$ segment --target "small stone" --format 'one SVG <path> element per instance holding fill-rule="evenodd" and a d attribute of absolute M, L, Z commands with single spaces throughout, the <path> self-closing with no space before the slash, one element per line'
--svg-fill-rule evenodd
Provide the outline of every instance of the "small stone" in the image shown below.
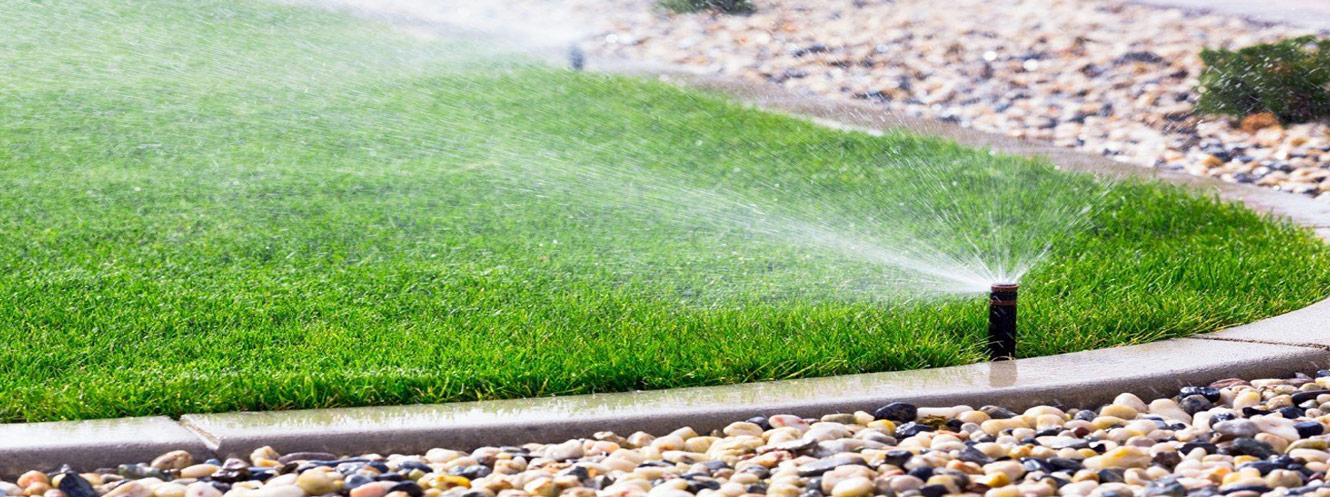
<path fill-rule="evenodd" d="M 909 422 L 897 428 L 895 435 L 898 439 L 902 439 L 914 436 L 920 433 L 936 431 L 933 427 L 925 424 L 914 422 Z"/>
<path fill-rule="evenodd" d="M 1264 113 L 1258 113 L 1249 115 L 1243 118 L 1239 128 L 1248 133 L 1254 133 L 1260 130 L 1280 126 L 1278 118 L 1272 113 L 1266 112 Z"/>
<path fill-rule="evenodd" d="M 69 497 L 97 497 L 98 493 L 89 482 L 77 473 L 73 471 L 67 471 L 62 473 L 62 477 L 57 487 L 63 494 Z M 42 474 L 42 478 L 31 477 L 27 479 L 19 478 L 21 482 L 25 481 L 30 484 L 24 488 L 30 487 L 33 483 L 50 484 Z"/>
<path fill-rule="evenodd" d="M 188 485 L 186 488 L 185 497 L 221 497 L 223 493 L 210 483 L 204 482 L 196 482 Z"/>
<path fill-rule="evenodd" d="M 893 402 L 874 411 L 874 417 L 877 419 L 884 419 L 892 421 L 896 423 L 908 423 L 916 420 L 918 414 L 918 410 L 915 405 L 901 402 Z"/>
<path fill-rule="evenodd" d="M 835 485 L 831 493 L 833 497 L 864 497 L 872 494 L 874 489 L 873 481 L 868 478 L 862 477 L 855 477 L 844 480 Z"/>
<path fill-rule="evenodd" d="M 1213 403 L 1203 396 L 1199 395 L 1190 395 L 1182 399 L 1178 404 L 1183 411 L 1190 415 L 1194 415 L 1199 412 L 1208 410 L 1213 408 Z"/>
<path fill-rule="evenodd" d="M 764 431 L 761 426 L 750 422 L 738 422 L 729 424 L 723 431 L 724 434 L 731 437 L 738 436 L 750 436 L 761 437 Z"/>
<path fill-rule="evenodd" d="M 799 476 L 803 477 L 818 476 L 838 467 L 848 465 L 866 465 L 862 458 L 846 456 L 838 456 L 840 457 L 825 458 L 798 466 L 797 471 Z"/>
<path fill-rule="evenodd" d="M 186 497 L 186 486 L 178 483 L 164 483 L 152 489 L 152 497 Z"/>
<path fill-rule="evenodd" d="M 275 460 L 283 464 L 301 461 L 328 461 L 338 459 L 334 454 L 319 452 L 294 452 L 279 457 Z"/>
<path fill-rule="evenodd" d="M 138 481 L 131 480 L 124 482 L 105 494 L 104 497 L 149 497 L 152 493 L 150 489 Z M 71 497 L 77 497 L 73 494 L 65 493 Z"/>
<path fill-rule="evenodd" d="M 1277 454 L 1270 445 L 1251 438 L 1238 438 L 1230 448 L 1230 452 L 1234 455 L 1246 455 L 1254 457 L 1258 459 L 1266 459 Z"/>
<path fill-rule="evenodd" d="M 313 495 L 321 495 L 337 492 L 337 481 L 332 478 L 329 473 L 321 468 L 312 468 L 299 474 L 295 483 L 298 486 L 308 494 Z"/>
<path fill-rule="evenodd" d="M 391 482 L 374 482 L 356 487 L 350 491 L 350 497 L 385 497 L 387 493 L 387 489 L 394 483 Z"/>
<path fill-rule="evenodd" d="M 1252 421 L 1245 419 L 1234 419 L 1220 422 L 1211 427 L 1217 433 L 1235 438 L 1252 438 L 1260 431 L 1259 427 Z"/>
<path fill-rule="evenodd" d="M 265 446 L 251 451 L 250 458 L 251 463 L 255 466 L 262 466 L 265 461 L 276 461 L 280 456 L 271 446 Z"/>
<path fill-rule="evenodd" d="M 1084 464 L 1087 469 L 1096 470 L 1111 468 L 1119 468 L 1124 469 L 1128 468 L 1145 467 L 1153 460 L 1150 455 L 1138 447 L 1118 447 L 1099 456 L 1091 457 L 1085 460 Z"/>
<path fill-rule="evenodd" d="M 180 478 L 202 478 L 210 476 L 221 470 L 220 466 L 212 464 L 196 464 L 187 467 L 180 470 Z"/>
<path fill-rule="evenodd" d="M 1148 406 L 1136 395 L 1129 393 L 1124 393 L 1119 395 L 1114 399 L 1113 404 L 1123 405 L 1131 408 L 1139 412 L 1148 412 Z"/>
<path fill-rule="evenodd" d="M 988 415 L 992 419 L 1007 419 L 1015 417 L 1017 414 L 1003 407 L 989 405 L 981 407 L 980 411 Z"/>
<path fill-rule="evenodd" d="M 1178 421 L 1185 423 L 1192 423 L 1192 416 L 1182 409 L 1177 403 L 1170 399 L 1157 399 L 1149 404 L 1148 412 L 1160 416 L 1167 420 Z"/>
<path fill-rule="evenodd" d="M 177 450 L 163 454 L 152 461 L 150 465 L 152 468 L 164 471 L 176 470 L 180 470 L 193 465 L 193 458 L 189 452 L 182 450 Z"/>
<path fill-rule="evenodd" d="M 560 444 L 548 446 L 545 457 L 552 460 L 561 462 L 576 459 L 584 457 L 583 444 L 581 440 L 570 440 Z"/>

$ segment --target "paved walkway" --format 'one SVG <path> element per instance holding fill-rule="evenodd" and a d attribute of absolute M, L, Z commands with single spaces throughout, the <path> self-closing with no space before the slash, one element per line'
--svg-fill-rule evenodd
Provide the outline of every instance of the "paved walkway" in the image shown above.
<path fill-rule="evenodd" d="M 1206 10 L 1243 16 L 1260 21 L 1291 24 L 1313 29 L 1330 31 L 1330 0 L 1138 0 L 1138 3 Z"/>

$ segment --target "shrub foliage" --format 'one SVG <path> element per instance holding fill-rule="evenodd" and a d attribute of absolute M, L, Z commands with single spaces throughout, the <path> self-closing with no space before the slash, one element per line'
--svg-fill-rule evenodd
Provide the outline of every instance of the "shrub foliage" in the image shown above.
<path fill-rule="evenodd" d="M 1196 108 L 1204 113 L 1243 116 L 1255 113 L 1270 112 L 1286 123 L 1298 123 L 1323 119 L 1330 114 L 1330 39 L 1320 40 L 1310 36 L 1284 40 L 1276 43 L 1256 45 L 1234 51 L 1225 49 L 1206 49 L 1200 55 L 1206 66 L 1200 77 L 1200 99 Z"/>

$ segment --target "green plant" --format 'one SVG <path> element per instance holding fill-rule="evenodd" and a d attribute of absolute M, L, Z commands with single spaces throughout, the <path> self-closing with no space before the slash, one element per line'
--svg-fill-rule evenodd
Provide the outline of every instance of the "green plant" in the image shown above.
<path fill-rule="evenodd" d="M 1226 49 L 1205 49 L 1200 55 L 1206 66 L 1200 77 L 1199 88 L 1201 95 L 1197 108 L 1204 113 L 1240 116 L 1269 111 L 1286 123 L 1308 122 L 1330 116 L 1330 39 L 1319 40 L 1309 35 L 1268 44 L 1255 45 L 1234 51 Z"/>
<path fill-rule="evenodd" d="M 679 13 L 695 12 L 705 10 L 712 10 L 729 13 L 748 13 L 754 10 L 752 3 L 748 0 L 659 0 L 658 5 L 674 12 Z"/>

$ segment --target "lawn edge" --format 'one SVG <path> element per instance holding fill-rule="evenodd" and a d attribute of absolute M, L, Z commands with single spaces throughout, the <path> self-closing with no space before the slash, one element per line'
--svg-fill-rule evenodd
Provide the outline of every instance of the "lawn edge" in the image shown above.
<path fill-rule="evenodd" d="M 929 369 L 651 391 L 443 404 L 184 415 L 178 421 L 161 416 L 82 421 L 0 424 L 0 476 L 11 477 L 30 469 L 53 470 L 64 464 L 83 470 L 145 460 L 169 450 L 187 450 L 198 458 L 244 456 L 256 448 L 270 445 L 282 452 L 300 451 L 410 453 L 437 447 L 467 449 L 481 446 L 563 441 L 607 430 L 623 434 L 639 430 L 660 433 L 687 425 L 704 432 L 750 416 L 789 413 L 807 416 L 870 409 L 895 400 L 923 405 L 998 404 L 1017 409 L 1051 402 L 1076 407 L 1104 403 L 1123 391 L 1149 398 L 1175 395 L 1177 387 L 1233 377 L 1276 377 L 1330 366 L 1330 298 L 1299 310 L 1217 332 L 1172 340 L 1002 362 Z M 1047 160 L 1062 169 L 1116 178 L 1143 178 L 1178 184 L 1309 228 L 1324 240 L 1330 240 L 1330 206 L 1304 197 L 1170 171 L 1145 168 L 1078 151 L 1004 137 L 933 120 L 894 115 L 868 103 L 799 95 L 778 86 L 664 67 L 596 60 L 592 68 L 603 72 L 652 77 L 691 88 L 723 94 L 744 104 L 834 128 L 883 133 L 899 130 L 998 153 Z"/>

